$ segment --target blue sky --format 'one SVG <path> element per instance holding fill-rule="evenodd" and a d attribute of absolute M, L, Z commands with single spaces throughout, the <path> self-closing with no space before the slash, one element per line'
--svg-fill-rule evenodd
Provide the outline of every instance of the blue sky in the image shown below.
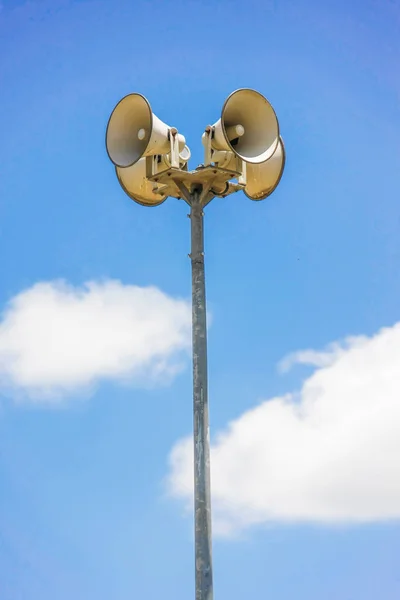
<path fill-rule="evenodd" d="M 0 599 L 5 600 L 173 598 L 180 600 L 193 594 L 193 530 L 190 509 L 190 453 L 186 439 L 191 431 L 190 300 L 189 228 L 186 204 L 171 198 L 155 209 L 142 208 L 123 195 L 105 151 L 104 134 L 110 112 L 121 97 L 136 90 L 148 98 L 156 115 L 183 132 L 192 151 L 191 168 L 202 162 L 201 132 L 217 120 L 226 95 L 240 87 L 253 87 L 269 98 L 277 113 L 287 153 L 286 171 L 276 192 L 265 202 L 253 203 L 242 194 L 215 200 L 206 208 L 206 262 L 208 307 L 212 316 L 209 337 L 209 374 L 213 452 L 215 597 L 326 600 L 395 599 L 399 598 L 400 508 L 399 467 L 400 399 L 400 312 L 399 114 L 400 5 L 396 0 L 352 2 L 280 1 L 163 2 L 2 0 L 0 15 L 0 254 L 2 258 L 0 348 Z"/>

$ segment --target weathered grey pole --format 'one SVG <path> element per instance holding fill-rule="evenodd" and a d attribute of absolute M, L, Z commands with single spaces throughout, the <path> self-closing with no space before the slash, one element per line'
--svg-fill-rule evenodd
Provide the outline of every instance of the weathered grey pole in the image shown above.
<path fill-rule="evenodd" d="M 210 458 L 208 404 L 206 307 L 205 290 L 204 251 L 203 220 L 203 207 L 201 201 L 201 189 L 191 191 L 190 197 L 191 241 L 192 289 L 192 332 L 193 354 L 193 399 L 194 433 L 194 499 L 195 521 L 195 566 L 196 600 L 213 600 L 213 591 L 211 527 L 210 472 Z"/>

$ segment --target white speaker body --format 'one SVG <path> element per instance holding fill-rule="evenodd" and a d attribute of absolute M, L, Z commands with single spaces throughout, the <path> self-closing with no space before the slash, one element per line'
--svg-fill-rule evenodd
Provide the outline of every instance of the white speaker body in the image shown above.
<path fill-rule="evenodd" d="M 134 93 L 126 96 L 117 104 L 112 113 L 108 122 L 106 134 L 106 146 L 109 157 L 115 166 L 124 168 L 132 166 L 142 158 L 147 156 L 167 154 L 171 149 L 171 142 L 170 138 L 173 129 L 153 114 L 148 100 L 140 94 Z M 180 152 L 185 148 L 185 139 L 183 135 L 177 134 Z"/>
<path fill-rule="evenodd" d="M 256 164 L 263 163 L 273 155 L 278 145 L 279 139 L 279 124 L 274 110 L 266 98 L 257 91 L 249 89 L 241 89 L 234 92 L 228 97 L 223 106 L 220 119 L 212 126 L 213 132 L 211 143 L 213 149 L 219 151 L 229 151 L 234 153 L 241 159 L 247 163 Z M 234 132 L 238 130 L 238 136 Z"/>
<path fill-rule="evenodd" d="M 240 159 L 239 161 L 237 155 L 232 152 L 226 151 L 213 151 L 212 156 L 212 160 L 219 168 L 226 169 L 232 171 L 238 171 L 238 162 L 240 163 Z"/>
<path fill-rule="evenodd" d="M 271 195 L 279 183 L 283 173 L 286 158 L 284 144 L 280 137 L 277 148 L 271 158 L 260 164 L 247 164 L 246 173 L 246 185 L 243 191 L 251 200 L 262 200 Z"/>

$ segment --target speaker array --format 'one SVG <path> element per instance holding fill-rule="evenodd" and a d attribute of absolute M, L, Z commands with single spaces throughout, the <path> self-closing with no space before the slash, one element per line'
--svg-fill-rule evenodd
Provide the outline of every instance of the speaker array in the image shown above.
<path fill-rule="evenodd" d="M 273 193 L 281 178 L 285 164 L 285 149 L 279 130 L 279 125 L 274 109 L 266 98 L 255 90 L 241 89 L 232 93 L 226 100 L 222 109 L 220 118 L 211 126 L 207 127 L 202 139 L 205 147 L 205 166 L 214 165 L 223 169 L 229 169 L 238 174 L 238 180 L 242 182 L 245 194 L 252 200 L 261 200 Z M 166 124 L 153 114 L 148 100 L 140 94 L 134 93 L 126 96 L 116 105 L 109 119 L 106 134 L 106 146 L 109 157 L 115 166 L 118 179 L 125 192 L 133 199 L 143 205 L 154 206 L 161 204 L 167 197 L 149 178 L 149 168 L 153 169 L 185 168 L 190 157 L 190 151 L 186 144 L 184 136 L 178 133 L 177 129 Z"/>

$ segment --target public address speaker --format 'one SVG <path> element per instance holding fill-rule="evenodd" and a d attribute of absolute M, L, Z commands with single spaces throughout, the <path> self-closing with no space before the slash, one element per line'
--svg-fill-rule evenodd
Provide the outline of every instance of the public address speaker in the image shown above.
<path fill-rule="evenodd" d="M 233 152 L 238 157 L 246 163 L 257 164 L 265 162 L 274 154 L 279 142 L 279 124 L 274 109 L 265 97 L 257 91 L 249 89 L 239 89 L 231 94 L 226 100 L 222 108 L 221 117 L 212 127 L 211 146 L 213 150 Z"/>
<path fill-rule="evenodd" d="M 171 148 L 171 135 L 176 135 L 178 139 L 179 151 L 183 151 L 185 147 L 185 139 L 183 135 L 179 134 L 171 127 L 166 124 L 153 114 L 149 101 L 142 95 L 135 92 L 124 97 L 115 107 L 108 122 L 106 134 L 106 146 L 109 157 L 115 166 L 124 168 L 132 166 L 143 157 L 168 154 Z"/>

